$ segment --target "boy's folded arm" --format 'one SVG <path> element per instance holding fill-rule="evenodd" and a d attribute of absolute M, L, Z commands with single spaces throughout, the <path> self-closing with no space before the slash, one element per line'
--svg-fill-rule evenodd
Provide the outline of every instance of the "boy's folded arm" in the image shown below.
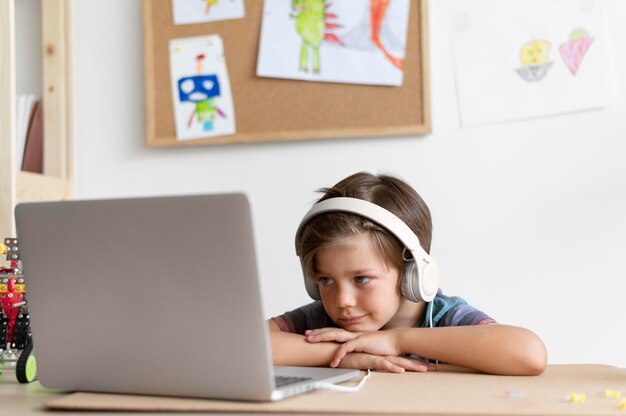
<path fill-rule="evenodd" d="M 314 344 L 308 343 L 303 335 L 285 332 L 281 331 L 275 321 L 270 319 L 268 323 L 270 331 L 271 345 L 274 365 L 307 366 L 328 366 L 330 362 L 340 345 L 340 344 L 332 342 Z"/>
<path fill-rule="evenodd" d="M 401 348 L 404 352 L 476 369 L 487 373 L 507 375 L 537 375 L 543 372 L 547 363 L 547 354 L 544 344 L 537 335 L 527 329 L 511 326 L 495 324 L 437 328 L 410 328 L 398 330 L 398 340 Z"/>
<path fill-rule="evenodd" d="M 307 342 L 304 336 L 292 333 L 282 332 L 271 319 L 269 325 L 274 365 L 307 366 L 328 366 L 337 351 L 342 344 L 333 341 L 313 343 Z M 369 369 L 376 371 L 385 371 L 397 373 L 407 371 L 429 371 L 428 365 L 413 359 L 402 357 L 387 357 L 366 353 L 349 353 L 342 361 L 340 367 L 347 368 L 352 368 L 364 370 Z"/>

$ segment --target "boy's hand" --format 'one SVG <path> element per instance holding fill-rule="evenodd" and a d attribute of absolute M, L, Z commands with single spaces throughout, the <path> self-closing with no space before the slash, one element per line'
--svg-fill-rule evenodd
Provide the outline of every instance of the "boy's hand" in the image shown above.
<path fill-rule="evenodd" d="M 330 364 L 331 367 L 337 367 L 346 354 L 353 352 L 361 352 L 383 356 L 399 356 L 403 354 L 398 345 L 397 335 L 399 332 L 395 330 L 386 330 L 382 331 L 371 332 L 360 334 L 345 342 L 340 346 Z"/>
<path fill-rule="evenodd" d="M 371 332 L 352 332 L 339 328 L 322 328 L 305 331 L 306 341 L 311 343 L 324 342 L 337 342 L 342 343 L 330 364 L 331 367 L 353 368 L 379 370 L 392 372 L 417 371 L 431 371 L 436 370 L 436 366 L 432 364 L 423 362 L 416 359 L 402 356 L 403 352 L 398 346 L 397 339 L 398 331 L 391 330 Z"/>
<path fill-rule="evenodd" d="M 431 371 L 437 369 L 433 365 L 425 363 L 413 358 L 396 356 L 381 356 L 365 353 L 352 352 L 345 355 L 337 367 L 344 368 L 354 368 L 362 370 L 385 371 L 393 373 L 402 373 L 406 371 L 422 372 Z"/>
<path fill-rule="evenodd" d="M 359 336 L 364 333 L 358 332 L 352 332 L 339 328 L 328 327 L 311 330 L 306 330 L 304 334 L 306 338 L 307 342 L 313 343 L 320 342 L 327 342 L 332 341 L 342 343 L 349 341 Z"/>

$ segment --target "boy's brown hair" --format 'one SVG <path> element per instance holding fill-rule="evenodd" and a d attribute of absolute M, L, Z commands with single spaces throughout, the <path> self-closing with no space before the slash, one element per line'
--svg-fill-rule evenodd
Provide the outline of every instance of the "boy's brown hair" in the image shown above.
<path fill-rule="evenodd" d="M 317 202 L 336 197 L 350 197 L 369 201 L 382 207 L 399 217 L 417 236 L 423 249 L 429 254 L 432 235 L 432 222 L 429 209 L 417 192 L 405 182 L 395 177 L 383 174 L 375 175 L 365 172 L 359 172 L 342 180 L 332 187 L 317 190 L 324 194 Z M 304 272 L 316 280 L 318 275 L 315 260 L 316 254 L 321 250 L 365 231 L 370 234 L 372 241 L 388 264 L 403 273 L 404 269 L 403 251 L 405 247 L 392 233 L 370 220 L 355 214 L 340 212 L 330 212 L 313 217 L 302 229 L 297 242 L 297 252 L 303 264 Z"/>

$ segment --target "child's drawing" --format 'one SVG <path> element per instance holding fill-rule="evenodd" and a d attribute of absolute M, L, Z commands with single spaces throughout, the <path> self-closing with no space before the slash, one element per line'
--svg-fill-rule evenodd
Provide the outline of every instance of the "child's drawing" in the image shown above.
<path fill-rule="evenodd" d="M 243 0 L 172 0 L 172 9 L 174 24 L 178 25 L 200 23 L 239 18 L 243 18 L 245 15 L 244 4 Z"/>
<path fill-rule="evenodd" d="M 544 78 L 552 64 L 549 60 L 550 50 L 550 42 L 545 40 L 536 40 L 523 45 L 520 51 L 520 59 L 522 66 L 514 70 L 524 79 L 531 82 L 538 81 Z"/>
<path fill-rule="evenodd" d="M 391 0 L 370 0 L 369 9 L 359 24 L 342 36 L 343 44 L 350 49 L 371 51 L 375 48 L 379 49 L 390 63 L 400 70 L 402 70 L 404 63 L 404 41 L 398 40 L 390 29 L 388 21 L 384 19 L 391 4 Z M 391 50 L 397 51 L 397 55 L 392 54 Z"/>
<path fill-rule="evenodd" d="M 217 3 L 219 1 L 217 0 L 198 0 L 206 3 L 205 14 L 205 15 L 210 13 L 211 7 Z"/>
<path fill-rule="evenodd" d="M 330 21 L 337 16 L 325 10 L 331 5 L 323 0 L 292 0 L 293 17 L 296 22 L 296 29 L 298 34 L 302 40 L 299 63 L 299 69 L 307 73 L 309 69 L 309 60 L 308 53 L 311 52 L 311 64 L 313 72 L 320 73 L 320 63 L 319 48 L 323 40 L 337 43 L 341 45 L 341 42 L 331 30 L 340 26 Z"/>
<path fill-rule="evenodd" d="M 213 123 L 217 113 L 221 118 L 226 118 L 226 114 L 216 105 L 216 99 L 220 97 L 220 85 L 219 80 L 216 74 L 211 74 L 205 75 L 202 71 L 202 62 L 205 58 L 202 53 L 195 58 L 198 64 L 198 74 L 193 76 L 183 77 L 178 80 L 178 87 L 179 99 L 181 103 L 191 103 L 195 105 L 191 113 L 187 123 L 187 128 L 191 128 L 195 115 L 196 122 L 200 123 L 205 132 L 214 130 Z"/>
<path fill-rule="evenodd" d="M 402 79 L 410 0 L 265 0 L 257 74 L 263 76 L 317 81 L 385 85 L 401 85 Z"/>
<path fill-rule="evenodd" d="M 171 40 L 170 45 L 170 63 L 172 78 L 172 90 L 175 114 L 177 139 L 187 139 L 228 135 L 235 133 L 234 113 L 229 81 L 225 63 L 221 38 L 215 35 L 205 37 Z"/>
<path fill-rule="evenodd" d="M 569 71 L 575 76 L 586 53 L 590 47 L 593 41 L 593 38 L 589 36 L 584 29 L 580 28 L 573 31 L 571 33 L 568 41 L 559 46 L 559 51 L 562 58 Z"/>
<path fill-rule="evenodd" d="M 454 15 L 453 46 L 457 96 L 461 123 L 465 126 L 532 118 L 606 107 L 612 100 L 612 77 L 604 1 L 599 0 L 582 3 L 563 0 L 556 0 L 548 5 L 538 2 L 529 3 L 523 0 L 507 0 L 507 5 L 479 0 L 464 0 L 458 3 L 458 11 Z M 571 33 L 570 39 L 564 43 L 564 35 Z"/>

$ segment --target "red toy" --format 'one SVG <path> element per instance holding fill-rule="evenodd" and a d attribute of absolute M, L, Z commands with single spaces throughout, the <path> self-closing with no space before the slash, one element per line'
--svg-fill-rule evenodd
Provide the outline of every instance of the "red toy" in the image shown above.
<path fill-rule="evenodd" d="M 17 238 L 7 238 L 0 246 L 0 254 L 6 254 L 11 267 L 0 267 L 0 368 L 14 368 L 7 363 L 16 362 L 15 368 L 17 377 L 20 382 L 30 382 L 36 378 L 36 363 L 32 351 L 32 344 L 29 314 L 25 297 L 25 289 L 24 277 L 22 273 L 18 242 Z"/>

